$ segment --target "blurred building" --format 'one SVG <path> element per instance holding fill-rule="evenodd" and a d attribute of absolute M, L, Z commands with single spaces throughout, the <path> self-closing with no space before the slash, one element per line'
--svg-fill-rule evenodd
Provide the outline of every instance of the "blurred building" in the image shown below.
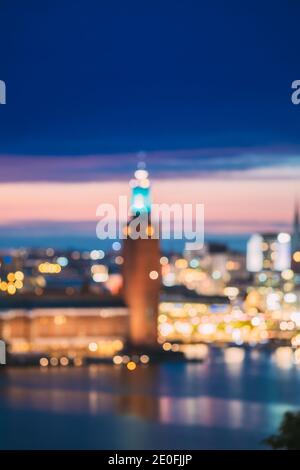
<path fill-rule="evenodd" d="M 249 275 L 246 269 L 246 261 L 244 253 L 230 251 L 226 245 L 219 243 L 206 243 L 201 250 L 185 251 L 185 259 L 174 261 L 176 278 L 173 281 L 173 285 L 178 284 L 183 284 L 190 289 L 194 290 L 201 295 L 223 295 L 225 287 L 232 284 L 243 285 L 248 281 Z M 165 278 L 163 277 L 164 284 L 168 286 L 165 282 Z"/>
<path fill-rule="evenodd" d="M 135 173 L 135 179 L 131 182 L 132 192 L 131 211 L 132 215 L 125 229 L 127 237 L 124 241 L 123 248 L 123 286 L 124 299 L 129 309 L 129 339 L 131 344 L 138 347 L 145 345 L 153 346 L 157 344 L 157 320 L 160 284 L 160 255 L 159 238 L 153 238 L 157 229 L 151 221 L 151 204 L 150 185 L 148 177 L 148 173 L 145 168 L 140 166 Z M 142 220 L 138 230 L 145 230 L 143 237 L 134 238 L 131 233 L 132 227 L 138 220 Z"/>
<path fill-rule="evenodd" d="M 0 336 L 8 343 L 10 353 L 23 354 L 45 354 L 61 356 L 63 354 L 73 358 L 92 356 L 111 356 L 122 349 L 128 330 L 128 311 L 121 299 L 107 299 L 107 303 L 95 298 L 76 298 L 72 300 L 64 298 L 46 298 L 22 300 L 20 304 L 13 298 L 13 302 L 5 302 L 1 303 L 0 327 Z"/>
<path fill-rule="evenodd" d="M 282 271 L 290 268 L 291 262 L 291 238 L 289 234 L 281 232 L 283 233 L 273 233 L 255 234 L 251 236 L 247 244 L 247 270 L 250 272 L 259 272 L 264 270 L 269 271 Z"/>

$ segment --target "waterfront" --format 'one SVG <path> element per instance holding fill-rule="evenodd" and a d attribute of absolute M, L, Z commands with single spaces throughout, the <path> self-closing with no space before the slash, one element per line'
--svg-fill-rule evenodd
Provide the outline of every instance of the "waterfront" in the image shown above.
<path fill-rule="evenodd" d="M 300 367 L 294 364 L 288 349 L 280 349 L 273 354 L 263 351 L 228 348 L 224 350 L 211 350 L 207 359 L 202 363 L 183 363 L 140 366 L 132 373 L 123 367 L 104 365 L 79 368 L 2 368 L 0 375 L 0 449 L 7 449 L 152 449 L 262 449 L 261 439 L 275 431 L 285 410 L 300 409 Z"/>

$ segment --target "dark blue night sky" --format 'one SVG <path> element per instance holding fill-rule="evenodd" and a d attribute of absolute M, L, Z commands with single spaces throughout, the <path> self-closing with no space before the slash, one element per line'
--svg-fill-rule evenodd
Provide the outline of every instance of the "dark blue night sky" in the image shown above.
<path fill-rule="evenodd" d="M 7 106 L 0 106 L 0 154 L 56 155 L 131 152 L 140 150 L 189 149 L 205 147 L 216 147 L 296 145 L 300 143 L 300 107 L 292 105 L 290 98 L 292 81 L 300 78 L 299 45 L 299 31 L 300 4 L 297 0 L 281 1 L 216 1 L 212 2 L 164 0 L 138 1 L 65 0 L 42 2 L 38 0 L 0 0 L 0 78 L 7 83 Z"/>

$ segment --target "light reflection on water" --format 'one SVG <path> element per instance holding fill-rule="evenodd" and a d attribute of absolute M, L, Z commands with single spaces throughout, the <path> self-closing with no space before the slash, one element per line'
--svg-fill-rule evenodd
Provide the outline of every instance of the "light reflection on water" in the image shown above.
<path fill-rule="evenodd" d="M 133 435 L 132 447 L 151 448 L 259 448 L 261 439 L 275 430 L 285 410 L 300 408 L 300 368 L 294 364 L 292 355 L 286 349 L 272 354 L 255 351 L 245 351 L 239 348 L 229 348 L 224 351 L 218 350 L 212 351 L 204 363 L 150 365 L 149 367 L 138 367 L 133 373 L 122 367 L 103 365 L 86 368 L 1 369 L 0 380 L 0 413 L 3 418 L 2 423 L 16 423 L 26 430 L 26 437 L 8 432 L 0 425 L 0 448 L 40 448 L 49 445 L 56 449 L 55 433 L 44 424 L 50 420 L 53 426 L 60 425 L 62 418 L 65 423 L 80 419 L 83 434 L 80 438 L 70 437 L 61 426 L 59 447 L 96 448 L 130 448 L 126 433 Z M 37 437 L 37 432 L 30 426 L 32 418 L 43 434 Z M 105 421 L 106 435 L 97 434 Z M 51 433 L 51 446 L 47 440 L 47 433 Z M 118 439 L 115 435 L 118 428 Z"/>

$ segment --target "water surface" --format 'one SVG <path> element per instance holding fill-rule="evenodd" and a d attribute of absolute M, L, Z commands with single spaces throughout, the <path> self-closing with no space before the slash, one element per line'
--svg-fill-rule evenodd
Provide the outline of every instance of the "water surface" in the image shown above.
<path fill-rule="evenodd" d="M 285 354 L 272 355 L 265 352 L 250 351 L 244 352 L 235 348 L 225 352 L 218 350 L 211 351 L 205 363 L 184 363 L 141 366 L 131 373 L 123 367 L 104 365 L 79 368 L 13 368 L 1 367 L 0 372 L 0 449 L 208 449 L 256 449 L 263 448 L 260 440 L 276 430 L 284 411 L 300 408 L 300 368 L 287 360 L 289 356 Z"/>

